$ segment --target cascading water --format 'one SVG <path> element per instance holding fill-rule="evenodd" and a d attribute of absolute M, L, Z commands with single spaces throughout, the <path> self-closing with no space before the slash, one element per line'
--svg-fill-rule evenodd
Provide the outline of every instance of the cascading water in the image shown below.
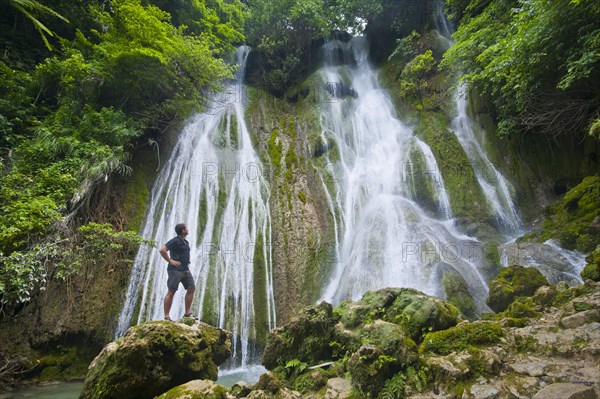
<path fill-rule="evenodd" d="M 270 240 L 271 224 L 268 202 L 269 190 L 262 173 L 262 166 L 254 149 L 244 117 L 244 109 L 241 99 L 245 63 L 249 49 L 242 46 L 237 53 L 239 68 L 236 81 L 227 83 L 225 90 L 213 98 L 209 112 L 196 115 L 182 131 L 168 161 L 164 166 L 153 188 L 142 234 L 162 245 L 175 234 L 173 228 L 176 223 L 186 222 L 190 228 L 191 263 L 190 268 L 196 280 L 196 293 L 193 308 L 199 317 L 233 333 L 231 366 L 244 367 L 256 361 L 257 352 L 252 344 L 276 325 L 271 273 L 272 259 Z M 123 310 L 120 316 L 116 336 L 122 335 L 131 324 L 163 318 L 163 298 L 167 291 L 166 264 L 156 249 L 142 247 L 136 257 Z M 184 312 L 183 293 L 180 289 L 174 300 L 171 315 L 176 317 Z M 256 301 L 264 305 L 257 310 Z"/>
<path fill-rule="evenodd" d="M 452 123 L 452 129 L 465 152 L 469 160 L 477 181 L 482 189 L 489 207 L 496 219 L 501 230 L 510 235 L 514 235 L 521 230 L 521 223 L 512 197 L 510 184 L 496 168 L 487 156 L 476 136 L 475 131 L 477 125 L 468 115 L 465 85 L 461 84 L 456 94 L 455 99 L 457 114 Z"/>
<path fill-rule="evenodd" d="M 487 285 L 479 271 L 483 262 L 478 241 L 460 233 L 453 225 L 450 204 L 438 166 L 428 145 L 414 136 L 413 131 L 396 117 L 392 104 L 386 92 L 379 87 L 377 74 L 369 64 L 367 43 L 364 38 L 355 38 L 348 42 L 330 41 L 324 46 L 326 65 L 319 71 L 323 82 L 331 95 L 331 100 L 321 102 L 322 141 L 329 151 L 324 154 L 327 163 L 334 166 L 332 173 L 323 172 L 322 181 L 334 219 L 336 231 L 336 262 L 331 279 L 322 296 L 324 300 L 335 303 L 348 298 L 357 299 L 366 291 L 390 286 L 412 287 L 433 295 L 443 296 L 440 280 L 440 272 L 457 272 L 464 278 L 480 309 L 487 309 L 482 299 L 487 296 Z M 422 206 L 424 190 L 433 201 L 433 206 Z"/>

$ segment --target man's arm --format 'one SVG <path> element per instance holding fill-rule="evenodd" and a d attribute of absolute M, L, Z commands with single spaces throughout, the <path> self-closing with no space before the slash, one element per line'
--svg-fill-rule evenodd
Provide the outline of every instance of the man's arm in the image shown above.
<path fill-rule="evenodd" d="M 165 246 L 163 246 L 159 251 L 162 257 L 171 265 L 175 267 L 181 265 L 181 262 L 171 259 L 168 252 L 169 252 L 168 248 Z"/>

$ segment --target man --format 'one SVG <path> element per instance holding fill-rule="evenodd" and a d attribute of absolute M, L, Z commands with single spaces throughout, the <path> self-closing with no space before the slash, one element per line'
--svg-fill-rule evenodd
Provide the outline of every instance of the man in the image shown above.
<path fill-rule="evenodd" d="M 185 239 L 189 232 L 187 224 L 176 224 L 175 229 L 177 236 L 168 241 L 160 250 L 160 254 L 168 263 L 167 271 L 168 275 L 167 285 L 168 291 L 164 299 L 164 319 L 171 322 L 170 311 L 175 293 L 178 289 L 180 282 L 186 291 L 185 298 L 185 310 L 184 317 L 190 317 L 195 318 L 191 311 L 191 306 L 195 290 L 195 285 L 193 277 L 189 269 L 190 259 L 190 247 L 188 241 Z"/>

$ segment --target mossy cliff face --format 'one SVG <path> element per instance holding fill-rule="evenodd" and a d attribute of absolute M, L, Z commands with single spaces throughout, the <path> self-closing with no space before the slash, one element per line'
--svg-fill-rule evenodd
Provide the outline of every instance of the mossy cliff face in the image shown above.
<path fill-rule="evenodd" d="M 117 398 L 121 399 L 134 398 L 152 398 L 176 386 L 191 380 L 198 379 L 217 380 L 218 368 L 231 354 L 230 334 L 222 330 L 203 323 L 197 323 L 190 326 L 180 323 L 162 321 L 147 323 L 130 328 L 123 337 L 107 345 L 91 364 L 80 398 L 85 399 Z"/>
<path fill-rule="evenodd" d="M 255 141 L 257 150 L 265 166 L 264 170 L 268 173 L 267 179 L 270 183 L 270 200 L 272 236 L 273 272 L 273 282 L 278 322 L 284 322 L 290 319 L 297 309 L 316 301 L 331 265 L 327 260 L 330 256 L 332 233 L 332 226 L 322 187 L 311 162 L 311 148 L 308 144 L 309 137 L 317 134 L 318 124 L 314 112 L 316 108 L 302 107 L 278 99 L 265 92 L 249 88 L 249 103 L 246 113 L 250 129 Z M 299 92 L 304 92 L 300 87 Z"/>

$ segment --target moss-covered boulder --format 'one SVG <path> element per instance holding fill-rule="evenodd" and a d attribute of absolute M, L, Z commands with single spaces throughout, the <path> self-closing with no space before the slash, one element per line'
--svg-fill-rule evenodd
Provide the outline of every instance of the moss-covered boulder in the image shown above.
<path fill-rule="evenodd" d="M 173 388 L 159 396 L 157 399 L 233 399 L 236 397 L 229 394 L 226 388 L 217 384 L 210 380 L 193 380 L 189 382 Z"/>
<path fill-rule="evenodd" d="M 180 323 L 159 321 L 146 323 L 130 328 L 124 336 L 106 346 L 89 367 L 80 399 L 137 399 L 152 398 L 188 381 L 199 379 L 216 380 L 218 375 L 218 366 L 226 360 L 231 354 L 230 334 L 222 330 L 203 323 L 198 323 L 191 326 Z"/>
<path fill-rule="evenodd" d="M 457 324 L 460 320 L 460 312 L 456 307 L 446 302 L 413 289 L 404 288 L 400 293 L 386 311 L 384 320 L 397 324 L 403 327 L 414 341 L 418 343 L 422 341 L 424 335 L 429 332 L 447 329 Z"/>
<path fill-rule="evenodd" d="M 278 366 L 285 366 L 289 360 L 297 359 L 308 364 L 315 364 L 323 360 L 331 359 L 332 350 L 329 344 L 336 321 L 333 315 L 332 306 L 324 301 L 320 304 L 308 307 L 304 309 L 286 325 L 276 329 L 269 334 L 263 355 L 262 364 L 269 369 L 273 369 Z"/>
<path fill-rule="evenodd" d="M 581 277 L 586 280 L 600 281 L 600 246 L 597 246 L 595 250 L 591 254 L 586 257 L 587 264 L 581 272 Z"/>
<path fill-rule="evenodd" d="M 514 265 L 509 267 L 504 268 L 497 277 L 492 280 L 489 285 L 489 295 L 487 301 L 488 306 L 496 312 L 501 312 L 508 308 L 515 298 L 519 296 L 531 296 L 538 288 L 549 284 L 547 280 L 537 269 L 524 267 L 518 265 Z"/>
<path fill-rule="evenodd" d="M 365 293 L 359 302 L 345 301 L 333 310 L 343 327 L 337 329 L 339 339 L 339 331 L 357 328 L 371 323 L 375 320 L 380 319 L 402 326 L 415 342 L 420 342 L 424 333 L 448 328 L 457 324 L 460 320 L 460 312 L 455 306 L 411 288 L 386 288 Z M 350 334 L 346 338 L 353 338 Z"/>
<path fill-rule="evenodd" d="M 481 347 L 498 343 L 504 334 L 504 330 L 495 322 L 480 321 L 471 323 L 466 322 L 446 330 L 428 333 L 419 348 L 419 353 L 433 353 L 441 355 L 447 355 L 453 352 L 457 352 L 468 349 Z"/>

